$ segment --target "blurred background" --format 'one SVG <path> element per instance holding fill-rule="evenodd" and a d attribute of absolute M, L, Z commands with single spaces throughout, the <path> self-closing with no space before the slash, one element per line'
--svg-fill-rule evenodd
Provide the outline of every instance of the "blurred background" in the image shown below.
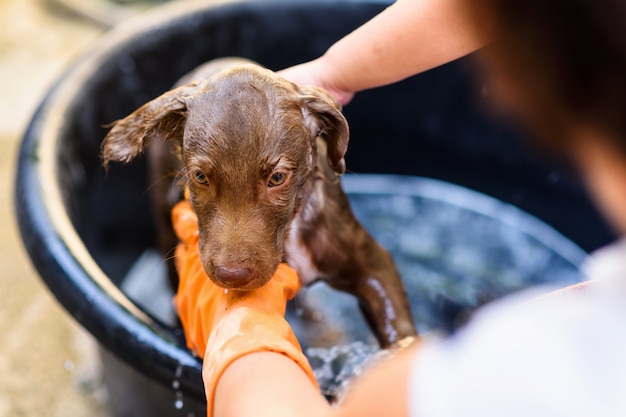
<path fill-rule="evenodd" d="M 106 391 L 103 387 L 95 343 L 60 306 L 37 276 L 23 248 L 14 218 L 13 191 L 16 158 L 20 140 L 28 122 L 47 89 L 78 56 L 109 28 L 143 10 L 158 4 L 156 0 L 142 2 L 98 0 L 0 0 L 0 335 L 0 417 L 33 416 L 85 416 L 104 417 L 108 415 L 105 408 Z"/>

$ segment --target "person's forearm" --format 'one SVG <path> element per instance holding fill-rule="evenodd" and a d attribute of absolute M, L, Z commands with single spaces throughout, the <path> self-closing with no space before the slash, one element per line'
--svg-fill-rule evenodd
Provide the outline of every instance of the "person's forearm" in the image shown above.
<path fill-rule="evenodd" d="M 307 376 L 295 362 L 284 355 L 272 352 L 256 352 L 239 358 L 227 368 L 217 384 L 213 413 L 214 417 L 244 417 L 249 416 L 266 417 L 375 417 L 387 415 L 408 416 L 408 380 L 414 358 L 420 346 L 418 342 L 398 353 L 392 358 L 374 367 L 354 381 L 354 385 L 337 407 L 331 407 Z"/>
<path fill-rule="evenodd" d="M 214 417 L 246 417 L 250 416 L 263 417 L 323 417 L 331 412 L 331 407 L 300 367 L 292 360 L 286 356 L 278 353 L 263 351 L 249 354 L 238 359 L 227 368 L 217 384 L 214 406 Z"/>
<path fill-rule="evenodd" d="M 492 36 L 490 25 L 485 22 L 478 22 L 471 8 L 476 0 L 399 0 L 377 16 L 333 45 L 318 61 L 327 70 L 326 77 L 330 84 L 348 91 L 359 91 L 392 83 L 451 61 L 474 51 L 485 45 Z"/>

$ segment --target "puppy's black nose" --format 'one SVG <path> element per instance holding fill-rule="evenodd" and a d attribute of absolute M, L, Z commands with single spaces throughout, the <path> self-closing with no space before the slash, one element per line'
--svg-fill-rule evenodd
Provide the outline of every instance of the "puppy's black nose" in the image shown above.
<path fill-rule="evenodd" d="M 215 271 L 216 279 L 221 282 L 233 288 L 241 287 L 251 282 L 254 277 L 254 272 L 252 268 L 246 267 L 232 267 L 216 266 Z"/>

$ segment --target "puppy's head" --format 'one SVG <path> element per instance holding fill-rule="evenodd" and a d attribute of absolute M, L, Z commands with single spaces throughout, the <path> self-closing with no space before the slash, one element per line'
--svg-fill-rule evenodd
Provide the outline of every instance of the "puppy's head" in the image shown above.
<path fill-rule="evenodd" d="M 322 133 L 328 144 L 328 163 L 338 174 L 345 171 L 344 155 L 348 145 L 348 126 L 336 102 L 324 91 L 313 88 L 301 88 L 256 65 L 242 65 L 221 72 L 206 80 L 174 89 L 146 104 L 127 117 L 116 122 L 104 141 L 102 149 L 105 166 L 110 161 L 128 162 L 142 152 L 152 137 L 162 137 L 180 141 L 186 182 L 190 192 L 190 199 L 199 219 L 201 260 L 207 273 L 215 283 L 225 288 L 252 289 L 261 287 L 271 278 L 283 256 L 284 244 L 290 224 L 298 210 L 309 177 L 316 163 L 315 140 Z"/>

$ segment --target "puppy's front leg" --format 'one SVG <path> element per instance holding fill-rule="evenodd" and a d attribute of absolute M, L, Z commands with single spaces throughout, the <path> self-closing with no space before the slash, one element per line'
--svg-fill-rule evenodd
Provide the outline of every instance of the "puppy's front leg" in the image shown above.
<path fill-rule="evenodd" d="M 360 308 L 382 347 L 388 347 L 416 334 L 411 315 L 410 307 L 403 284 L 390 254 L 375 241 L 359 224 L 359 233 L 364 235 L 362 239 L 363 243 L 360 247 L 354 248 L 353 259 L 355 264 L 353 268 L 360 273 L 353 277 L 353 286 L 352 291 L 359 301 Z"/>
<path fill-rule="evenodd" d="M 416 335 L 409 304 L 403 284 L 390 254 L 375 241 L 350 213 L 344 217 L 352 217 L 352 226 L 348 235 L 353 243 L 344 240 L 344 244 L 341 249 L 348 257 L 344 259 L 344 264 L 332 271 L 327 271 L 327 283 L 336 288 L 353 294 L 358 298 L 361 311 L 382 347 L 389 347 L 405 339 Z"/>
<path fill-rule="evenodd" d="M 298 236 L 296 237 L 309 253 L 311 262 L 317 276 L 336 289 L 353 294 L 358 298 L 361 310 L 382 347 L 389 347 L 406 338 L 416 335 L 408 301 L 403 284 L 390 254 L 374 240 L 354 216 L 347 198 L 334 174 L 328 171 L 315 181 L 312 194 L 298 220 Z"/>

